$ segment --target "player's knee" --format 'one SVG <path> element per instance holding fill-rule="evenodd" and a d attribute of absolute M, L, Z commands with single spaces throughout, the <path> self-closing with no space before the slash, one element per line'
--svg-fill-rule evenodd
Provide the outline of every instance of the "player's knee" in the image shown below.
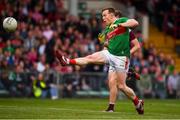
<path fill-rule="evenodd" d="M 95 57 L 93 55 L 89 55 L 85 58 L 87 58 L 87 62 L 90 63 L 95 63 L 97 61 Z"/>
<path fill-rule="evenodd" d="M 115 82 L 114 81 L 116 80 L 109 80 L 109 88 L 112 88 L 117 87 Z"/>
<path fill-rule="evenodd" d="M 92 55 L 90 55 L 86 56 L 87 59 L 91 59 L 92 57 Z"/>
<path fill-rule="evenodd" d="M 125 85 L 118 85 L 118 88 L 122 91 L 124 91 L 126 87 Z"/>

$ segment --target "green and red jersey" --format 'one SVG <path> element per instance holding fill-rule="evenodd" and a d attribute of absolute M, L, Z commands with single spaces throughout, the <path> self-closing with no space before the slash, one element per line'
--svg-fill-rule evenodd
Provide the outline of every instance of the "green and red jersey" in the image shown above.
<path fill-rule="evenodd" d="M 121 27 L 120 26 L 114 29 L 109 27 L 108 25 L 105 29 L 105 31 L 106 41 L 107 39 L 109 43 L 108 44 L 108 51 L 112 54 L 118 56 L 126 56 L 130 58 L 130 49 L 129 32 L 129 28 Z M 112 24 L 120 25 L 119 24 L 127 21 L 129 19 L 124 17 L 118 19 Z"/>

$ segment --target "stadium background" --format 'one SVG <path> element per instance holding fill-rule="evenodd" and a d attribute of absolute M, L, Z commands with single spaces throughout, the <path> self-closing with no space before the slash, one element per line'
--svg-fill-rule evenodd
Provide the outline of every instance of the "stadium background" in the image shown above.
<path fill-rule="evenodd" d="M 128 17 L 137 19 L 141 25 L 133 30 L 135 33 L 142 46 L 142 50 L 134 54 L 131 59 L 131 63 L 141 75 L 141 81 L 131 80 L 127 80 L 127 84 L 132 87 L 141 98 L 151 98 L 164 99 L 171 98 L 176 99 L 180 98 L 180 78 L 179 74 L 180 68 L 180 61 L 179 57 L 180 51 L 180 46 L 179 42 L 180 18 L 178 14 L 180 11 L 180 0 L 150 0 L 146 1 L 142 0 L 15 0 L 1 0 L 0 3 L 1 24 L 0 31 L 0 95 L 3 99 L 4 97 L 37 98 L 47 98 L 56 99 L 78 97 L 98 97 L 107 98 L 109 94 L 107 84 L 107 72 L 108 66 L 100 65 L 89 65 L 81 67 L 75 66 L 60 66 L 55 59 L 53 50 L 60 49 L 68 57 L 73 58 L 87 55 L 102 49 L 102 45 L 98 42 L 97 37 L 102 29 L 101 17 L 100 13 L 102 8 L 105 6 L 112 6 L 122 11 L 123 15 Z M 3 30 L 2 25 L 2 20 L 8 16 L 12 16 L 16 18 L 18 22 L 18 29 L 13 33 L 8 33 Z M 122 99 L 126 98 L 121 94 L 117 98 Z"/>

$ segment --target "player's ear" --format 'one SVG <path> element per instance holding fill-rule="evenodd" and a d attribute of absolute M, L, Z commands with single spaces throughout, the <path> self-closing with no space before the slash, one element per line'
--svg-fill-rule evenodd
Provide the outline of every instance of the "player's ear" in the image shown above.
<path fill-rule="evenodd" d="M 110 13 L 111 18 L 115 17 L 116 16 L 112 13 Z"/>

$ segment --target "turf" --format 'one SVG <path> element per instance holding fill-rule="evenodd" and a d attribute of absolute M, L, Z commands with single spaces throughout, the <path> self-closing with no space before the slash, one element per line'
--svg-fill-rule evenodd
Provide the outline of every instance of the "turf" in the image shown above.
<path fill-rule="evenodd" d="M 116 111 L 113 113 L 107 113 L 102 111 L 105 110 L 105 109 L 107 105 L 108 101 L 107 99 L 61 99 L 57 100 L 43 99 L 9 99 L 1 98 L 0 101 L 0 118 L 3 119 L 133 119 L 180 119 L 180 101 L 178 100 L 145 100 L 145 114 L 143 115 L 138 115 L 135 110 L 131 101 L 127 100 L 118 100 L 117 104 L 116 105 Z"/>

